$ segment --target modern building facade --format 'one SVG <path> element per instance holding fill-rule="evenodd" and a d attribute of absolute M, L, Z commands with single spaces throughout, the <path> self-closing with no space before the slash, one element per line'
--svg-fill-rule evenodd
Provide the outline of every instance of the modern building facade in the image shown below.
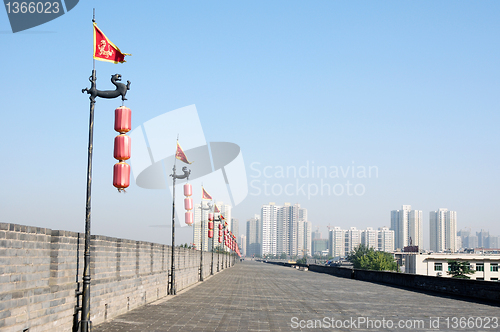
<path fill-rule="evenodd" d="M 394 245 L 395 238 L 394 231 L 389 229 L 390 228 L 383 226 L 385 227 L 380 227 L 378 230 L 378 250 L 380 251 L 389 252 L 393 252 L 395 249 L 395 243 Z"/>
<path fill-rule="evenodd" d="M 365 230 L 359 230 L 352 226 L 349 230 L 344 230 L 339 227 L 335 227 L 329 230 L 328 249 L 329 256 L 342 258 L 346 256 L 361 244 L 378 251 L 393 252 L 394 250 L 394 231 L 389 229 L 388 227 L 382 227 L 377 230 L 369 227 Z"/>
<path fill-rule="evenodd" d="M 468 275 L 471 279 L 478 280 L 499 281 L 500 275 L 499 269 L 500 259 L 500 255 L 469 254 L 459 253 L 434 253 L 432 254 L 409 254 L 405 255 L 405 273 L 445 277 L 452 277 L 447 273 L 449 270 L 449 261 L 467 262 L 475 273 Z"/>
<path fill-rule="evenodd" d="M 243 257 L 246 256 L 247 251 L 246 248 L 247 243 L 246 236 L 242 234 L 242 235 L 239 236 L 239 240 L 238 243 L 240 250 L 240 252 Z"/>
<path fill-rule="evenodd" d="M 193 243 L 198 250 L 202 249 L 204 251 L 212 251 L 212 240 L 215 239 L 214 248 L 218 246 L 217 237 L 211 238 L 208 237 L 208 216 L 209 212 L 213 212 L 213 210 L 200 210 L 201 203 L 205 209 L 208 205 L 208 201 L 204 201 L 199 204 L 194 204 L 194 220 Z M 231 220 L 231 213 L 232 207 L 222 202 L 217 202 L 216 204 L 219 209 L 225 220 Z M 214 234 L 217 234 L 219 222 L 214 222 Z M 228 222 L 228 228 L 232 231 L 230 222 Z M 203 247 L 201 246 L 203 242 Z"/>
<path fill-rule="evenodd" d="M 395 234 L 395 249 L 402 249 L 407 246 L 418 246 L 420 250 L 423 250 L 423 230 L 422 226 L 423 220 L 422 215 L 423 215 L 421 210 L 412 210 L 410 205 L 403 205 L 401 210 L 395 210 L 391 211 L 391 230 L 394 230 Z"/>
<path fill-rule="evenodd" d="M 457 245 L 457 224 L 456 211 L 449 211 L 445 208 L 441 208 L 437 211 L 431 211 L 429 219 L 430 229 L 430 250 L 434 252 L 445 252 L 443 251 L 456 252 L 459 248 Z"/>
<path fill-rule="evenodd" d="M 333 227 L 335 228 L 329 230 L 329 256 L 332 257 L 344 257 L 345 255 L 345 237 L 346 231 L 341 229 L 340 227 Z"/>
<path fill-rule="evenodd" d="M 261 231 L 262 244 L 261 249 L 261 255 L 280 255 L 284 253 L 290 256 L 296 256 L 311 255 L 311 224 L 307 219 L 307 210 L 303 208 L 298 204 L 291 205 L 290 203 L 286 203 L 282 206 L 278 206 L 273 202 L 262 206 L 260 219 L 262 224 Z"/>
<path fill-rule="evenodd" d="M 260 256 L 261 252 L 262 239 L 261 238 L 261 228 L 262 226 L 260 220 L 260 216 L 256 215 L 255 214 L 254 218 L 247 220 L 246 235 L 246 257 L 253 257 Z"/>

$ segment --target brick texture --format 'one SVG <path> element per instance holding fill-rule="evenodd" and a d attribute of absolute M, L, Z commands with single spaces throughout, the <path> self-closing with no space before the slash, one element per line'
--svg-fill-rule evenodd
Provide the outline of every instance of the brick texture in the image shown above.
<path fill-rule="evenodd" d="M 75 306 L 77 302 L 75 291 L 77 287 L 81 290 L 83 268 L 84 234 L 66 231 L 12 224 L 0 223 L 0 330 L 7 332 L 22 331 L 27 329 L 31 332 L 46 331 L 71 331 L 74 323 Z M 95 325 L 165 296 L 167 292 L 168 274 L 170 270 L 171 247 L 166 245 L 94 235 L 91 238 L 91 321 Z M 176 252 L 176 289 L 179 291 L 199 281 L 200 261 L 200 251 L 177 247 Z M 203 277 L 209 276 L 211 271 L 211 252 L 203 252 Z M 227 259 L 221 259 L 217 268 L 217 254 L 214 254 L 214 273 L 228 266 Z"/>

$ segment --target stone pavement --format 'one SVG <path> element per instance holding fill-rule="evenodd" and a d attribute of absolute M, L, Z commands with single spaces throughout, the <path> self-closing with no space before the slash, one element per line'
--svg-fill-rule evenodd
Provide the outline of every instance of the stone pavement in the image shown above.
<path fill-rule="evenodd" d="M 174 296 L 169 296 L 94 327 L 92 332 L 106 332 L 145 331 L 149 332 L 170 331 L 500 331 L 500 307 L 441 296 L 425 294 L 372 283 L 336 277 L 329 275 L 251 261 L 244 261 L 215 275 L 201 283 Z"/>

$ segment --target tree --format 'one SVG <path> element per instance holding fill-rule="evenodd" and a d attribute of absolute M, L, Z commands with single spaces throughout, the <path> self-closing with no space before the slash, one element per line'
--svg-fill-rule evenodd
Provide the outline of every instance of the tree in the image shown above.
<path fill-rule="evenodd" d="M 284 252 L 282 252 L 280 256 L 281 259 L 287 259 L 287 254 Z"/>
<path fill-rule="evenodd" d="M 470 268 L 470 264 L 469 263 L 464 261 L 464 262 L 452 260 L 448 260 L 448 266 L 449 268 L 447 272 L 453 278 L 470 279 L 470 277 L 466 275 L 469 274 L 473 274 L 476 272 Z"/>
<path fill-rule="evenodd" d="M 302 257 L 302 258 L 296 260 L 296 263 L 299 264 L 307 264 L 307 259 L 306 257 Z"/>
<path fill-rule="evenodd" d="M 361 244 L 352 252 L 347 256 L 347 260 L 351 262 L 355 268 L 368 270 L 387 271 L 397 271 L 397 264 L 395 261 L 393 256 L 389 253 L 380 251 L 376 251 L 372 248 L 368 248 L 366 245 Z"/>

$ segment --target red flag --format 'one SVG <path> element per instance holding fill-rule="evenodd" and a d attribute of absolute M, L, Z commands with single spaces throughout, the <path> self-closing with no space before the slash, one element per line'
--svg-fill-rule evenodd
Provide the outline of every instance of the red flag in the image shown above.
<path fill-rule="evenodd" d="M 179 160 L 180 160 L 185 163 L 189 164 L 193 163 L 188 161 L 186 156 L 180 145 L 177 140 L 177 144 L 176 155 L 175 157 Z"/>
<path fill-rule="evenodd" d="M 126 62 L 124 59 L 125 55 L 130 55 L 132 54 L 122 53 L 118 47 L 111 42 L 97 26 L 95 22 L 93 23 L 94 29 L 94 51 L 93 58 L 97 60 L 110 62 L 117 63 L 121 63 Z"/>
<path fill-rule="evenodd" d="M 220 210 L 219 209 L 215 204 L 214 207 L 215 205 L 214 209 L 214 213 L 220 213 Z"/>
<path fill-rule="evenodd" d="M 225 216 L 224 218 L 222 214 L 220 214 L 220 219 L 222 220 L 220 221 L 225 220 Z M 227 222 L 225 222 L 225 226 L 227 226 Z"/>
<path fill-rule="evenodd" d="M 202 186 L 202 199 L 212 200 L 211 194 L 210 196 Z"/>

